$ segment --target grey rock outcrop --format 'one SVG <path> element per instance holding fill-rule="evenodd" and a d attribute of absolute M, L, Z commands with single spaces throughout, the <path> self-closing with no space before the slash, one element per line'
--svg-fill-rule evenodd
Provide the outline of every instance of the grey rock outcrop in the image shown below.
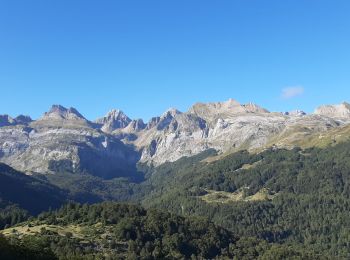
<path fill-rule="evenodd" d="M 0 115 L 0 127 L 6 126 L 23 125 L 28 125 L 33 120 L 28 116 L 20 115 L 15 118 L 13 118 L 8 115 Z"/>
<path fill-rule="evenodd" d="M 105 132 L 110 133 L 117 129 L 126 127 L 133 121 L 120 110 L 118 110 L 114 109 L 107 113 L 107 115 L 102 118 L 100 118 L 95 121 L 96 123 L 101 125 L 101 130 Z"/>
<path fill-rule="evenodd" d="M 320 107 L 316 109 L 315 114 L 325 116 L 332 118 L 341 118 L 350 119 L 350 104 L 345 102 L 342 103 L 337 105 L 328 105 L 320 106 Z"/>
<path fill-rule="evenodd" d="M 0 127 L 4 126 L 8 126 L 16 124 L 15 123 L 14 119 L 12 118 L 8 115 L 0 115 Z"/>
<path fill-rule="evenodd" d="M 136 170 L 135 165 L 139 158 L 139 153 L 132 148 L 121 142 L 118 138 L 104 133 L 98 129 L 94 129 L 94 124 L 84 118 L 76 109 L 70 108 L 68 109 L 62 106 L 54 105 L 49 112 L 45 113 L 40 119 L 29 124 L 29 126 L 18 125 L 0 128 L 0 161 L 6 163 L 19 170 L 27 172 L 52 173 L 58 172 L 81 173 L 87 173 L 105 178 L 122 177 L 120 176 L 131 177 Z"/>
<path fill-rule="evenodd" d="M 189 156 L 203 151 L 209 148 L 213 148 L 219 151 L 224 152 L 246 149 L 253 151 L 274 144 L 283 147 L 293 142 L 298 138 L 302 138 L 313 133 L 323 132 L 349 122 L 321 115 L 313 114 L 308 115 L 302 111 L 295 111 L 283 114 L 281 113 L 271 113 L 267 110 L 257 105 L 250 103 L 246 105 L 241 105 L 236 100 L 231 99 L 225 102 L 211 103 L 198 103 L 191 107 L 187 113 L 176 113 L 170 114 L 166 113 L 161 117 L 152 119 L 145 130 L 138 133 L 133 143 L 142 153 L 141 161 L 146 162 L 151 162 L 157 165 L 167 161 L 174 161 L 184 156 Z"/>
<path fill-rule="evenodd" d="M 211 148 L 223 153 L 245 149 L 252 151 L 260 150 L 270 146 L 289 147 L 297 141 L 317 133 L 321 134 L 330 130 L 350 123 L 350 105 L 346 103 L 330 106 L 323 106 L 316 110 L 314 114 L 309 114 L 299 111 L 285 113 L 271 112 L 257 105 L 251 103 L 243 105 L 231 99 L 225 102 L 209 103 L 198 103 L 191 107 L 188 111 L 183 113 L 175 109 L 169 109 L 160 116 L 152 118 L 146 125 L 142 120 L 132 120 L 119 110 L 113 110 L 104 117 L 93 122 L 86 119 L 75 109 L 55 105 L 38 120 L 33 121 L 29 118 L 23 117 L 13 119 L 8 116 L 0 116 L 0 161 L 4 162 L 21 171 L 48 173 L 61 172 L 88 173 L 106 178 L 132 175 L 138 161 L 158 165 L 167 161 L 174 161 L 184 156 L 190 156 Z"/>
<path fill-rule="evenodd" d="M 138 119 L 136 120 L 132 120 L 126 128 L 126 131 L 133 132 L 138 132 L 145 129 L 146 128 L 146 124 L 144 123 L 142 119 Z"/>
<path fill-rule="evenodd" d="M 17 123 L 15 124 L 18 124 L 27 125 L 33 121 L 30 116 L 20 115 L 18 116 L 13 120 Z"/>

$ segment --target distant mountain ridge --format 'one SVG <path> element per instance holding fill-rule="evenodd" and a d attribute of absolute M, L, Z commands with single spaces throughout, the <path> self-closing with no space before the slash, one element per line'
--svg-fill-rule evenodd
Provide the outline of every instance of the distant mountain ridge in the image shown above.
<path fill-rule="evenodd" d="M 86 173 L 106 178 L 125 177 L 131 176 L 136 170 L 136 163 L 139 159 L 138 152 L 122 143 L 119 139 L 107 134 L 100 130 L 98 125 L 86 119 L 75 108 L 68 108 L 58 105 L 53 105 L 52 108 L 37 120 L 23 124 L 15 123 L 9 126 L 0 128 L 0 161 L 12 166 L 16 169 L 27 172 L 42 173 L 66 172 L 77 173 Z"/>
<path fill-rule="evenodd" d="M 11 116 L 4 114 L 6 115 L 0 115 L 0 127 L 7 126 L 22 124 L 24 125 L 28 124 L 33 121 L 32 120 L 29 116 L 20 115 L 15 118 L 9 117 Z"/>
<path fill-rule="evenodd" d="M 38 120 L 32 120 L 28 117 L 20 116 L 14 119 L 6 115 L 0 117 L 0 161 L 6 163 L 19 170 L 29 172 L 49 173 L 60 172 L 86 173 L 107 178 L 125 177 L 136 172 L 136 162 L 159 165 L 167 161 L 175 161 L 181 157 L 194 155 L 211 148 L 223 153 L 246 149 L 253 151 L 261 150 L 271 146 L 286 147 L 293 147 L 296 143 L 300 144 L 306 137 L 315 136 L 314 140 L 333 129 L 337 129 L 350 123 L 350 105 L 345 102 L 339 105 L 321 106 L 311 114 L 296 110 L 291 112 L 271 112 L 253 103 L 241 104 L 231 98 L 227 101 L 214 103 L 198 103 L 194 105 L 186 112 L 181 112 L 174 108 L 168 110 L 160 116 L 152 118 L 149 122 L 145 123 L 140 119 L 131 119 L 124 112 L 116 109 L 112 110 L 104 117 L 91 121 L 87 119 L 74 108 L 66 108 L 60 105 L 55 105 Z"/>
<path fill-rule="evenodd" d="M 346 102 L 343 102 L 343 103 L 336 105 L 325 105 L 320 107 L 315 110 L 315 114 L 331 117 L 336 118 L 344 118 L 349 119 L 350 117 L 350 104 Z"/>

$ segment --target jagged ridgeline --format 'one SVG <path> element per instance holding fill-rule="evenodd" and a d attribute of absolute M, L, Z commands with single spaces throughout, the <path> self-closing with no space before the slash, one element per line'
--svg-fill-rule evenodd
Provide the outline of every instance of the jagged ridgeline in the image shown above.
<path fill-rule="evenodd" d="M 310 115 L 300 111 L 285 112 L 283 113 L 271 112 L 255 104 L 241 104 L 231 99 L 225 102 L 209 103 L 198 103 L 192 106 L 188 111 L 183 113 L 173 108 L 145 123 L 140 119 L 132 120 L 120 110 L 113 110 L 103 117 L 94 121 L 88 120 L 74 108 L 66 108 L 59 105 L 55 105 L 39 119 L 35 120 L 23 115 L 13 118 L 7 115 L 0 116 L 0 160 L 18 170 L 28 173 L 46 174 L 51 173 L 65 173 L 86 174 L 108 179 L 123 177 L 135 181 L 142 181 L 142 175 L 136 170 L 136 163 L 142 163 L 157 165 L 170 161 L 175 161 L 184 156 L 192 156 L 211 148 L 221 153 L 228 153 L 241 150 L 248 150 L 252 152 L 258 152 L 269 147 L 289 148 L 295 146 L 307 147 L 327 143 L 329 137 L 336 140 L 343 138 L 342 134 L 337 135 L 333 132 L 348 130 L 347 125 L 350 121 L 350 105 L 346 103 L 330 106 L 322 106 Z"/>

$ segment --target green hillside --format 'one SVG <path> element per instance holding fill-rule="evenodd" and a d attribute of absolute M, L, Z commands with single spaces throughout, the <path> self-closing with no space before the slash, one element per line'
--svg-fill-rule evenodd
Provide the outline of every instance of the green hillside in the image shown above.
<path fill-rule="evenodd" d="M 258 154 L 250 154 L 244 151 L 229 155 L 222 159 L 210 163 L 204 162 L 192 163 L 195 158 L 183 158 L 181 163 L 168 164 L 155 168 L 145 187 L 152 191 L 148 193 L 142 202 L 146 207 L 156 207 L 187 216 L 193 215 L 206 216 L 215 223 L 228 229 L 241 236 L 253 236 L 271 242 L 276 242 L 284 244 L 296 244 L 323 254 L 345 259 L 350 257 L 350 222 L 348 216 L 350 209 L 350 142 L 345 142 L 333 146 L 329 146 L 323 149 L 319 148 L 284 150 L 270 149 Z"/>
<path fill-rule="evenodd" d="M 1 198 L 0 225 L 9 227 L 3 232 L 17 246 L 28 243 L 27 238 L 34 243 L 42 243 L 57 256 L 64 259 L 66 252 L 72 255 L 100 256 L 101 254 L 114 255 L 122 258 L 147 256 L 153 259 L 157 253 L 162 257 L 178 258 L 182 256 L 188 259 L 192 254 L 202 258 L 239 256 L 254 259 L 272 254 L 269 259 L 279 251 L 283 257 L 289 249 L 291 255 L 300 254 L 304 256 L 310 255 L 332 259 L 348 259 L 350 255 L 350 222 L 348 216 L 350 209 L 350 142 L 341 142 L 321 148 L 295 148 L 291 150 L 271 148 L 258 154 L 253 154 L 243 151 L 219 157 L 213 149 L 191 157 L 185 157 L 173 163 L 168 162 L 157 167 L 139 165 L 139 170 L 143 172 L 147 179 L 140 183 L 132 183 L 125 179 L 103 180 L 97 177 L 67 174 L 49 175 L 44 178 L 31 177 L 15 171 L 6 165 L 1 165 Z M 99 202 L 107 200 L 130 202 L 143 205 L 146 210 L 137 206 L 129 206 L 121 204 L 97 204 L 92 206 L 71 204 L 58 211 L 53 211 L 41 215 L 38 219 L 13 227 L 17 223 L 26 220 L 29 216 L 60 205 L 67 199 L 82 202 Z M 169 225 L 169 219 L 182 223 L 188 230 L 178 228 L 168 233 L 168 229 L 154 230 L 152 225 L 148 231 L 148 221 L 158 221 L 156 227 Z M 123 236 L 116 227 L 124 221 L 129 229 Z M 190 244 L 207 234 L 208 242 L 203 249 L 201 243 Z M 117 249 L 110 248 L 110 234 L 115 244 Z M 189 228 L 199 226 L 202 230 L 200 234 Z M 216 250 L 212 251 L 208 249 L 215 244 Z M 138 235 L 141 241 L 133 243 Z M 121 216 L 122 212 L 133 216 Z M 32 237 L 40 240 L 33 242 Z M 226 234 L 221 238 L 218 234 Z"/>
<path fill-rule="evenodd" d="M 90 205 L 69 204 L 56 211 L 41 214 L 38 218 L 2 231 L 5 236 L 11 241 L 10 243 L 0 239 L 0 248 L 2 242 L 7 247 L 18 247 L 28 251 L 34 251 L 37 247 L 48 254 L 53 254 L 60 259 L 212 259 L 216 258 L 225 259 L 278 259 L 282 256 L 292 258 L 292 257 L 310 259 L 318 256 L 312 253 L 295 248 L 273 244 L 255 238 L 239 237 L 228 231 L 215 225 L 203 218 L 186 218 L 153 209 L 146 210 L 138 206 L 108 202 L 99 204 Z"/>
<path fill-rule="evenodd" d="M 18 223 L 26 219 L 31 215 L 35 215 L 50 208 L 54 209 L 59 207 L 66 202 L 67 198 L 66 192 L 47 182 L 37 179 L 19 172 L 4 164 L 0 163 L 0 228 Z"/>

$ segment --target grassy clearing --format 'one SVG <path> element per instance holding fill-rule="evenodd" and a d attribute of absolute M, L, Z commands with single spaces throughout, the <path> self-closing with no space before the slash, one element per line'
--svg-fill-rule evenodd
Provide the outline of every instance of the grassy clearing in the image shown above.
<path fill-rule="evenodd" d="M 73 237 L 78 238 L 84 238 L 83 229 L 81 226 L 74 225 L 64 226 L 49 225 L 43 224 L 35 225 L 32 223 L 28 224 L 26 223 L 22 225 L 20 225 L 6 229 L 0 231 L 3 235 L 8 236 L 15 235 L 21 237 L 25 235 L 35 235 L 41 233 L 43 229 L 44 230 L 55 232 L 61 236 L 66 236 L 69 232 Z"/>
<path fill-rule="evenodd" d="M 250 196 L 245 196 L 246 192 L 244 191 L 248 188 L 242 189 L 236 192 L 231 193 L 222 191 L 206 190 L 207 194 L 202 196 L 199 196 L 199 198 L 208 203 L 232 203 L 240 201 L 246 201 L 244 202 L 255 201 L 264 201 L 271 200 L 278 194 L 271 194 L 269 190 L 265 188 L 262 189 L 255 194 Z"/>

